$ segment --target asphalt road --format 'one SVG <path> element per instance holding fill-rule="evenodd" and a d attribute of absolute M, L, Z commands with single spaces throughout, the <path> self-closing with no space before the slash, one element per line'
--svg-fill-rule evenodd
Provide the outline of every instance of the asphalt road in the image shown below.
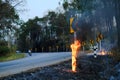
<path fill-rule="evenodd" d="M 32 56 L 28 56 L 28 55 L 27 53 L 27 57 L 26 57 L 22 59 L 16 60 L 5 62 L 0 62 L 0 77 L 2 77 L 18 73 L 26 71 L 31 69 L 34 68 L 47 66 L 59 63 L 60 62 L 65 61 L 71 59 L 71 52 L 59 52 L 59 53 L 58 52 L 54 53 L 33 53 Z"/>

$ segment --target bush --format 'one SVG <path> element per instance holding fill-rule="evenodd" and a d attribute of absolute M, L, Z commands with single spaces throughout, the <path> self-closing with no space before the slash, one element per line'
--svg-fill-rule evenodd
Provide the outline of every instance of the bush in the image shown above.
<path fill-rule="evenodd" d="M 5 56 L 9 54 L 10 53 L 10 49 L 6 46 L 0 46 L 0 56 Z"/>
<path fill-rule="evenodd" d="M 7 46 L 7 42 L 2 40 L 0 40 L 0 46 Z"/>

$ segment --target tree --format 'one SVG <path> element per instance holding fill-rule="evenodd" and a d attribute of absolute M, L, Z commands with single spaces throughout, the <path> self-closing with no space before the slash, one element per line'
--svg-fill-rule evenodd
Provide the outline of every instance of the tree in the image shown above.
<path fill-rule="evenodd" d="M 63 8 L 68 11 L 68 10 L 73 9 L 83 12 L 88 10 L 92 10 L 94 6 L 93 5 L 93 0 L 69 0 L 71 1 L 64 0 L 63 4 Z"/>
<path fill-rule="evenodd" d="M 67 20 L 68 24 L 71 17 L 75 17 L 74 18 L 72 26 L 77 33 L 79 39 L 81 39 L 81 41 L 86 41 L 84 40 L 90 39 L 91 35 L 88 33 L 93 32 L 91 30 L 93 25 L 94 24 L 90 22 L 90 18 L 92 14 L 92 10 L 94 10 L 93 6 L 94 7 L 93 3 L 94 5 L 93 1 L 95 0 L 72 0 L 70 1 L 64 0 L 63 7 L 66 11 L 65 13 Z"/>
<path fill-rule="evenodd" d="M 65 47 L 67 43 L 68 45 L 68 40 L 69 30 L 67 24 L 65 15 L 61 13 L 60 14 L 53 11 L 49 11 L 47 15 L 42 18 L 35 17 L 34 19 L 28 21 L 22 25 L 19 32 L 20 32 L 18 43 L 18 46 L 20 50 L 25 51 L 29 48 L 32 48 L 34 52 L 35 50 L 35 48 L 39 50 L 37 51 L 42 51 L 43 47 L 44 49 L 44 51 L 49 51 L 49 47 L 51 47 L 52 51 L 55 51 L 56 46 L 62 46 L 61 49 L 61 51 L 64 45 Z M 23 47 L 24 45 L 24 49 Z M 28 47 L 29 46 L 31 47 Z"/>
<path fill-rule="evenodd" d="M 3 55 L 4 57 L 6 53 L 10 54 L 12 51 L 14 54 L 15 49 L 14 51 L 12 47 L 13 45 L 12 44 L 14 43 L 14 39 L 15 39 L 14 33 L 15 33 L 18 27 L 19 23 L 19 17 L 16 7 L 22 3 L 22 0 L 0 0 L 0 42 L 2 43 L 6 42 L 4 43 L 8 43 L 5 45 L 0 45 L 1 46 L 0 50 L 1 54 L 4 53 Z"/>
<path fill-rule="evenodd" d="M 118 0 L 114 0 L 115 2 L 115 11 L 116 19 L 117 27 L 118 39 L 118 48 L 120 52 L 120 30 L 119 32 L 120 28 L 120 17 L 119 19 L 120 15 L 120 10 L 119 9 L 120 5 L 120 1 Z"/>
<path fill-rule="evenodd" d="M 18 24 L 19 20 L 19 16 L 15 8 L 17 6 L 22 2 L 20 1 L 19 3 L 19 0 L 16 4 L 12 5 L 12 3 L 16 2 L 12 0 L 0 0 L 0 35 L 3 39 L 5 35 L 7 35 L 10 31 L 14 30 L 14 29 Z"/>
<path fill-rule="evenodd" d="M 43 33 L 42 28 L 40 22 L 40 18 L 36 17 L 32 20 L 29 20 L 21 26 L 18 40 L 18 49 L 22 51 L 27 51 L 28 49 L 32 49 L 36 48 L 37 44 L 39 44 L 43 35 L 44 31 Z"/>
<path fill-rule="evenodd" d="M 110 32 L 108 33 L 114 37 L 111 37 L 112 41 L 115 41 L 113 42 L 118 41 L 118 44 L 117 45 L 119 50 L 120 44 L 120 40 L 119 42 L 120 38 L 120 31 L 119 33 L 120 25 L 120 18 L 119 20 L 120 14 L 120 10 L 119 9 L 120 5 L 120 1 L 118 0 L 107 0 L 109 1 L 103 0 L 98 0 L 101 1 L 102 4 L 103 5 L 98 7 L 102 9 L 102 11 L 101 12 L 106 15 L 103 16 L 103 18 L 104 20 L 110 30 L 109 29 Z M 117 39 L 116 37 L 117 34 Z"/>
<path fill-rule="evenodd" d="M 81 35 L 86 37 L 87 40 L 89 36 L 90 38 L 90 34 L 86 35 L 87 34 L 84 34 L 86 30 L 88 28 L 90 28 L 87 31 L 88 33 L 92 31 L 93 34 L 94 32 L 93 36 L 95 36 L 94 40 L 97 40 L 95 39 L 98 34 L 99 33 L 100 33 L 104 34 L 105 38 L 111 42 L 115 42 L 117 38 L 116 39 L 115 33 L 116 35 L 116 30 L 118 30 L 119 30 L 119 19 L 117 19 L 119 15 L 119 11 L 118 7 L 119 5 L 119 1 L 115 0 L 108 0 L 110 1 L 102 0 L 72 0 L 70 1 L 64 0 L 63 6 L 66 11 L 67 16 L 66 17 L 68 18 L 68 22 L 71 16 L 75 18 L 75 21 L 73 21 L 73 27 L 77 28 L 75 30 L 79 27 L 79 29 L 77 29 L 81 32 L 84 32 L 84 33 L 80 33 Z M 116 28 L 113 23 L 113 20 L 116 19 L 117 27 L 117 29 Z M 77 16 L 78 13 L 79 15 L 80 13 L 81 17 Z M 85 25 L 89 24 L 90 25 L 86 26 Z M 119 39 L 119 35 L 118 35 L 118 39 Z M 119 31 L 117 31 L 118 33 L 119 34 Z M 119 42 L 118 40 L 118 45 L 119 43 Z M 84 27 L 88 27 L 87 28 L 86 28 Z M 92 39 L 92 34 L 91 37 Z M 95 29 L 96 27 L 96 31 Z M 91 26 L 93 27 L 90 27 Z"/>

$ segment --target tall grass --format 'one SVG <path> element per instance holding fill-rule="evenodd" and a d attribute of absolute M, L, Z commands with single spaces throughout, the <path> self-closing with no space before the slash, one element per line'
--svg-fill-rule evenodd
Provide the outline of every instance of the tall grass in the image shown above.
<path fill-rule="evenodd" d="M 0 58 L 0 62 L 9 61 L 18 59 L 26 57 L 24 56 L 26 55 L 22 53 L 20 54 L 11 53 L 10 55 L 5 56 L 1 56 Z"/>

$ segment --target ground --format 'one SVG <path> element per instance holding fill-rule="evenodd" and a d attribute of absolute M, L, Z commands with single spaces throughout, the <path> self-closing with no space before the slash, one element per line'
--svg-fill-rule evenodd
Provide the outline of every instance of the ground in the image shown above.
<path fill-rule="evenodd" d="M 32 69 L 26 72 L 21 73 L 17 74 L 2 78 L 0 80 L 106 80 L 110 79 L 111 75 L 110 74 L 109 76 L 110 72 L 106 75 L 106 71 L 108 71 L 105 69 L 109 69 L 112 70 L 110 69 L 114 64 L 115 66 L 115 64 L 110 57 L 106 56 L 99 56 L 96 58 L 95 58 L 92 56 L 83 56 L 78 59 L 78 71 L 77 73 L 73 73 L 71 70 L 71 60 L 63 62 L 62 63 L 50 66 L 38 68 L 36 69 Z M 118 79 L 116 78 L 116 80 L 120 80 Z"/>

